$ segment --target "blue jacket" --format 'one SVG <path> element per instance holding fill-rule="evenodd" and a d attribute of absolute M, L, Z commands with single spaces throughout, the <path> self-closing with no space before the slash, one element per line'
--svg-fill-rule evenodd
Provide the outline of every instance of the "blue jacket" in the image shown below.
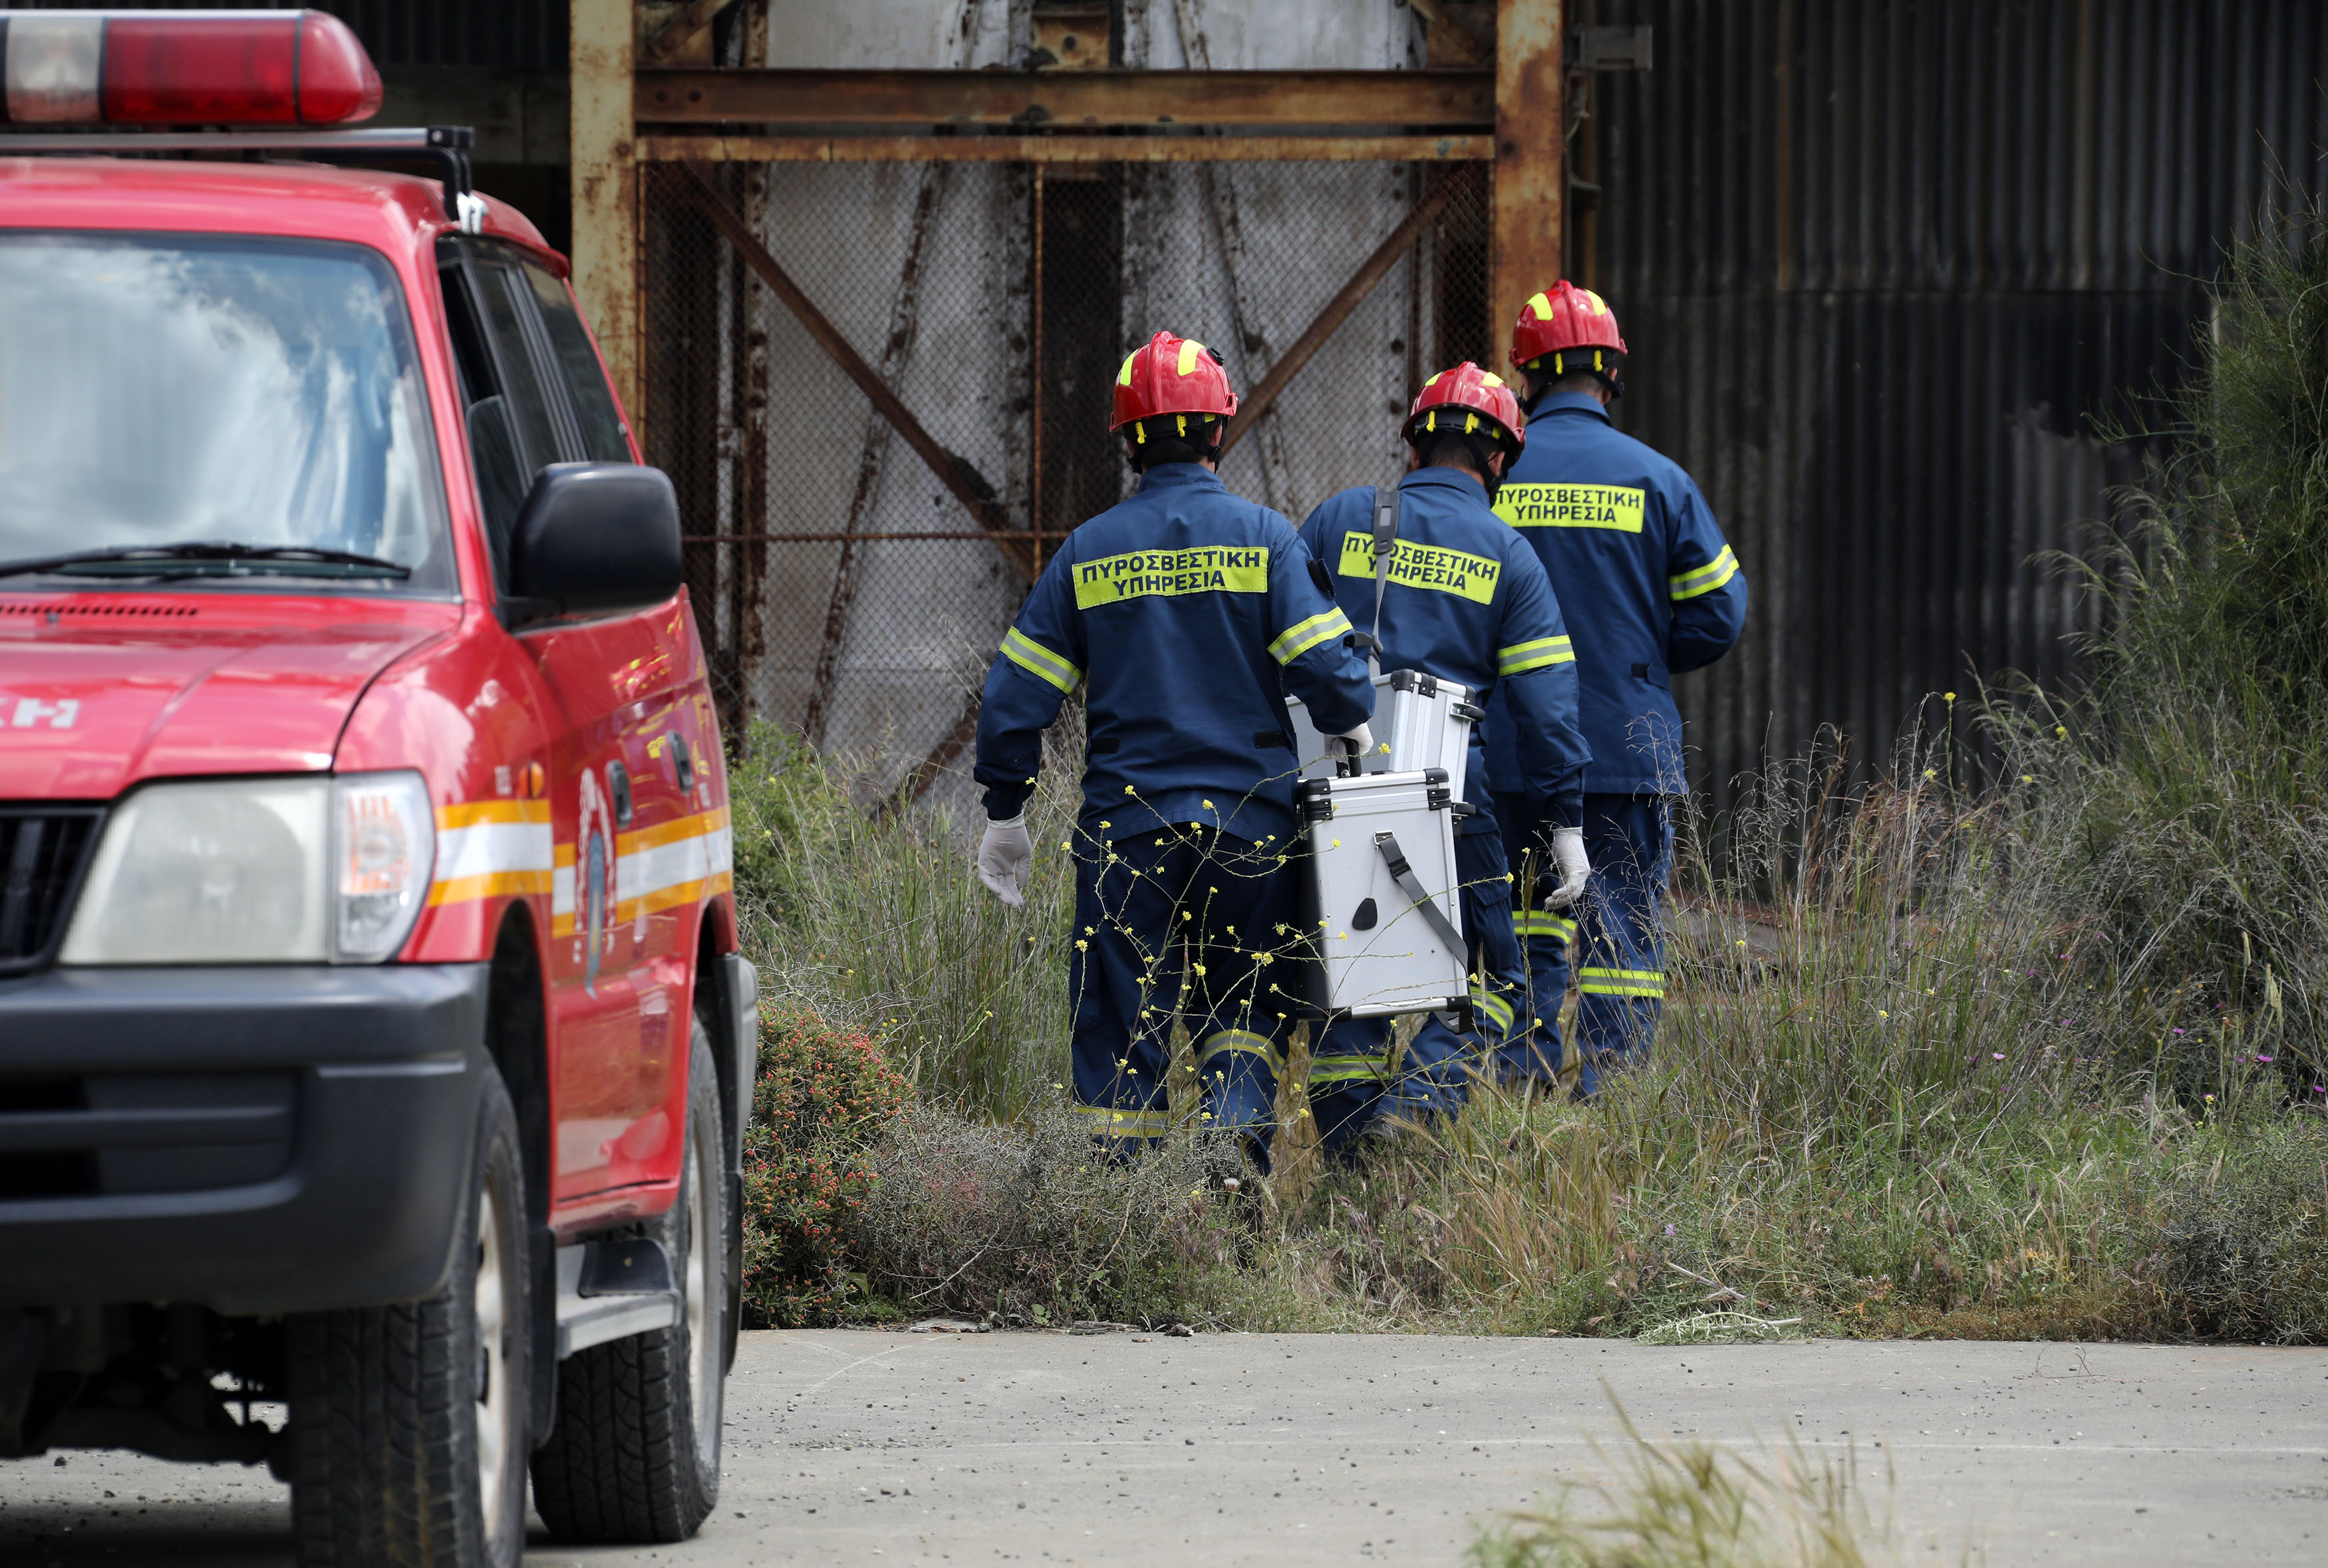
<path fill-rule="evenodd" d="M 1592 397 L 1570 392 L 1542 399 L 1529 421 L 1526 444 L 1498 492 L 1494 510 L 1533 545 L 1564 609 L 1577 654 L 1583 736 L 1591 751 L 1583 788 L 1592 793 L 1685 793 L 1681 720 L 1670 692 L 1670 676 L 1710 664 L 1728 652 L 1740 637 L 1747 608 L 1747 582 L 1699 490 L 1679 465 L 1612 427 L 1603 407 Z M 1492 709 L 1488 722 L 1488 766 L 1498 778 L 1510 776 L 1508 727 Z"/>
<path fill-rule="evenodd" d="M 1372 717 L 1373 696 L 1365 663 L 1346 643 L 1352 626 L 1328 596 L 1288 520 L 1233 493 L 1198 464 L 1165 464 L 1148 470 L 1134 495 L 1078 527 L 1044 568 L 989 671 L 979 719 L 974 777 L 984 785 L 990 817 L 1018 815 L 1041 766 L 1041 735 L 1079 682 L 1088 681 L 1082 831 L 1112 840 L 1160 825 L 1201 823 L 1257 843 L 1292 838 L 1295 762 L 1287 745 L 1286 691 L 1300 698 L 1326 734 L 1346 731 Z"/>
<path fill-rule="evenodd" d="M 1477 730 L 1467 770 L 1466 799 L 1481 809 L 1458 830 L 1479 833 L 1496 829 L 1488 792 L 1524 790 L 1548 802 L 1548 814 L 1569 826 L 1580 822 L 1586 753 L 1578 723 L 1577 665 L 1558 602 L 1534 552 L 1489 508 L 1480 482 L 1456 469 L 1427 466 L 1402 479 L 1398 542 L 1382 606 L 1383 669 L 1414 669 L 1469 687 L 1484 704 L 1490 692 L 1501 696 L 1513 737 L 1503 773 L 1491 773 Z M 1371 486 L 1338 493 L 1317 508 L 1300 528 L 1301 541 L 1334 575 L 1338 604 L 1358 628 L 1372 629 L 1375 592 Z"/>

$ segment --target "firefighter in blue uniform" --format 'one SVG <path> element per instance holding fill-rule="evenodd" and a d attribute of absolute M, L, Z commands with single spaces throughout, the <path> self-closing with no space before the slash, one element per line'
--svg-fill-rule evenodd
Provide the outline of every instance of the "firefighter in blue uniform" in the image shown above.
<path fill-rule="evenodd" d="M 1396 539 L 1378 604 L 1372 487 L 1350 488 L 1327 500 L 1303 524 L 1300 535 L 1314 559 L 1332 571 L 1342 612 L 1379 641 L 1383 670 L 1415 670 L 1502 699 L 1515 736 L 1509 788 L 1538 799 L 1569 878 L 1553 895 L 1563 906 L 1583 890 L 1587 873 L 1580 829 L 1585 756 L 1578 724 L 1577 666 L 1560 608 L 1534 551 L 1489 509 L 1490 495 L 1525 437 L 1516 398 L 1499 379 L 1467 361 L 1426 381 L 1404 424 L 1410 469 L 1398 486 Z M 1470 1071 L 1503 1045 L 1525 1004 L 1524 972 L 1513 926 L 1512 883 L 1490 800 L 1488 771 L 1476 737 L 1466 771 L 1466 802 L 1476 809 L 1456 826 L 1461 912 L 1470 957 L 1474 1034 L 1467 1038 L 1436 1013 L 1422 1024 L 1400 1062 L 1390 1061 L 1391 1027 L 1385 1019 L 1338 1019 L 1322 1032 L 1312 1050 L 1309 1101 L 1328 1153 L 1345 1157 L 1388 1115 L 1412 1121 L 1460 1109 Z"/>
<path fill-rule="evenodd" d="M 1747 608 L 1747 583 L 1702 493 L 1678 465 L 1611 427 L 1606 408 L 1620 392 L 1626 348 L 1612 314 L 1598 296 L 1563 281 L 1530 298 L 1515 327 L 1510 357 L 1529 413 L 1526 447 L 1497 497 L 1496 509 L 1541 558 L 1575 638 L 1584 737 L 1591 751 L 1584 782 L 1584 838 L 1593 873 L 1572 924 L 1557 911 L 1537 907 L 1517 916 L 1528 959 L 1535 1031 L 1506 1062 L 1507 1072 L 1538 1078 L 1557 1071 L 1562 1055 L 1557 1026 L 1572 949 L 1577 953 L 1579 1094 L 1591 1096 L 1610 1067 L 1647 1057 L 1664 996 L 1661 905 L 1672 870 L 1672 801 L 1685 793 L 1681 721 L 1670 691 L 1670 676 L 1713 663 L 1738 642 Z M 1508 728 L 1489 713 L 1490 776 L 1510 779 Z M 1498 800 L 1507 823 L 1537 809 L 1532 797 Z"/>
<path fill-rule="evenodd" d="M 1077 684 L 1084 684 L 1088 756 L 1073 849 L 1077 888 L 1069 964 L 1075 1103 L 1097 1135 L 1126 1152 L 1166 1131 L 1169 1028 L 1184 1010 L 1195 1047 L 1207 1126 L 1239 1133 L 1247 1153 L 1264 1171 L 1279 1074 L 1300 989 L 1277 962 L 1300 942 L 1294 884 L 1284 865 L 1297 831 L 1282 739 L 1289 691 L 1351 750 L 1367 748 L 1372 692 L 1364 663 L 1347 643 L 1352 630 L 1285 518 L 1231 493 L 1214 474 L 1225 422 L 1237 406 L 1218 356 L 1199 343 L 1160 332 L 1125 360 L 1114 390 L 1114 422 L 1140 478 L 1135 494 L 1078 527 L 1046 566 L 1004 641 L 984 684 L 974 770 L 990 819 L 975 860 L 979 878 L 1007 904 L 1018 906 L 1033 850 L 1023 813 L 1041 764 L 1041 737 Z"/>

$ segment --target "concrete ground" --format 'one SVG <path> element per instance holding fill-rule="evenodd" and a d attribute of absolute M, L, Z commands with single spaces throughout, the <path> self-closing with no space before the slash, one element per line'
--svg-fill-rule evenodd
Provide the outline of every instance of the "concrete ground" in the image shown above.
<path fill-rule="evenodd" d="M 1673 1348 L 1585 1340 L 1323 1336 L 820 1333 L 746 1334 L 731 1385 L 721 1505 L 695 1542 L 674 1547 L 583 1551 L 538 1543 L 528 1562 L 547 1565 L 936 1563 L 1310 1563 L 1456 1562 L 1478 1523 L 1567 1480 L 1606 1473 L 1587 1440 L 1617 1436 L 1612 1394 L 1650 1439 L 1704 1438 L 1767 1454 L 1790 1438 L 1851 1460 L 1874 1505 L 1897 1515 L 1904 1562 L 2175 1563 L 2328 1563 L 2328 1351 L 2014 1343 L 1807 1343 Z M 287 1493 L 259 1471 L 76 1452 L 0 1465 L 0 1561 L 15 1566 L 164 1563 L 174 1568 L 262 1568 L 289 1563 Z"/>

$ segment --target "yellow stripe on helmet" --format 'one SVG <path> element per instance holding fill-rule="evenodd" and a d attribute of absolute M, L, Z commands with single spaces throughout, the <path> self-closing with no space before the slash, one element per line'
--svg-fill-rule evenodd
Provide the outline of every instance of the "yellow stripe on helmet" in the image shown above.
<path fill-rule="evenodd" d="M 1534 312 L 1539 321 L 1548 320 L 1552 313 L 1552 306 L 1547 292 L 1539 291 L 1527 301 L 1527 308 Z"/>
<path fill-rule="evenodd" d="M 1132 371 L 1139 351 L 1135 351 L 1123 361 L 1116 384 L 1129 387 L 1131 383 Z"/>
<path fill-rule="evenodd" d="M 1178 373 L 1184 377 L 1188 376 L 1196 366 L 1197 356 L 1204 352 L 1204 345 L 1194 340 L 1182 340 L 1178 361 Z"/>

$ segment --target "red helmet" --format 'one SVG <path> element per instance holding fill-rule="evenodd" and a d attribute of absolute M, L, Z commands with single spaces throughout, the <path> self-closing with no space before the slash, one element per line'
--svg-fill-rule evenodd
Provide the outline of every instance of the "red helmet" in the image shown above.
<path fill-rule="evenodd" d="M 1112 430 L 1160 415 L 1185 414 L 1227 418 L 1235 414 L 1239 399 L 1230 387 L 1221 356 L 1199 343 L 1160 331 L 1125 359 L 1114 385 Z"/>
<path fill-rule="evenodd" d="M 1412 406 L 1403 432 L 1408 441 L 1416 442 L 1427 434 L 1445 431 L 1484 435 L 1516 452 L 1525 445 L 1525 427 L 1516 395 L 1501 379 L 1468 361 L 1456 367 L 1434 374 L 1424 384 Z"/>
<path fill-rule="evenodd" d="M 1627 350 L 1612 312 L 1596 294 L 1562 280 L 1528 299 L 1514 327 L 1510 352 L 1512 368 L 1548 370 L 1554 376 L 1582 371 L 1598 374 L 1610 380 Z M 1536 362 L 1548 358 L 1554 362 L 1544 366 Z"/>

